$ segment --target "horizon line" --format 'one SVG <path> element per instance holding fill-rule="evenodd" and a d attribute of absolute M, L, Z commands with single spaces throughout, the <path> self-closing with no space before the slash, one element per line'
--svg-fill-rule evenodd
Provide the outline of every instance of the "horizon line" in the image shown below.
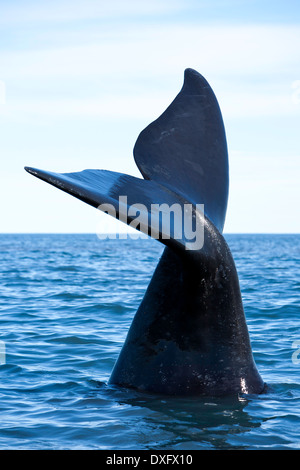
<path fill-rule="evenodd" d="M 133 232 L 104 232 L 100 233 L 92 232 L 0 232 L 0 235 L 93 235 L 97 236 L 98 234 L 103 235 L 108 235 L 106 236 L 113 235 L 131 235 Z M 223 232 L 222 235 L 300 235 L 300 232 Z M 152 238 L 151 236 L 147 235 L 142 232 L 136 231 L 136 234 L 140 233 L 140 238 Z"/>

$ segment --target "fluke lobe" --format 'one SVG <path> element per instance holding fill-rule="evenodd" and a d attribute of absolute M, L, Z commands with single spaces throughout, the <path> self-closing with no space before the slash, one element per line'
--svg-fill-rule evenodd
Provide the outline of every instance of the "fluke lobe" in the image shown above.
<path fill-rule="evenodd" d="M 135 161 L 144 179 L 105 170 L 85 170 L 81 172 L 61 174 L 25 167 L 28 172 L 91 205 L 105 211 L 108 205 L 116 210 L 110 214 L 129 224 L 138 221 L 135 225 L 137 229 L 155 237 L 166 246 L 143 299 L 130 327 L 126 340 L 110 377 L 110 383 L 140 390 L 172 395 L 220 395 L 242 393 L 260 394 L 264 389 L 264 383 L 257 370 L 253 357 L 242 302 L 238 277 L 232 255 L 222 234 L 226 213 L 228 193 L 228 160 L 226 138 L 222 117 L 215 95 L 206 80 L 194 69 L 186 69 L 183 87 L 174 100 L 161 116 L 140 133 L 134 148 Z M 160 222 L 157 231 L 153 231 L 153 220 L 150 216 L 153 207 L 170 207 L 175 204 L 182 209 L 181 215 L 185 213 L 187 207 L 191 208 L 191 219 L 202 224 L 203 244 L 196 249 L 192 249 L 184 230 L 177 230 L 183 227 L 183 221 L 179 219 L 180 211 L 175 211 L 172 221 L 169 225 L 170 233 L 167 238 L 162 220 L 164 211 L 155 214 Z M 204 213 L 199 210 L 199 204 L 204 204 Z M 138 205 L 140 210 L 133 213 L 132 208 Z M 120 195 L 123 204 L 120 210 Z M 134 251 L 131 258 L 134 264 Z"/>

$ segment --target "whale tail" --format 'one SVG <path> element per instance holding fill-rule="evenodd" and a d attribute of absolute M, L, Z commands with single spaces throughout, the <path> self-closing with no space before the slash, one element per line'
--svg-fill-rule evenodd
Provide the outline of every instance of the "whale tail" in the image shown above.
<path fill-rule="evenodd" d="M 185 69 L 183 88 L 164 113 L 140 133 L 134 148 L 134 159 L 144 179 L 105 170 L 86 170 L 74 173 L 57 173 L 26 167 L 25 170 L 37 177 L 91 205 L 105 211 L 108 204 L 114 207 L 110 214 L 128 224 L 134 224 L 133 209 L 128 213 L 130 207 L 140 204 L 144 211 L 140 217 L 141 223 L 135 225 L 137 229 L 158 239 L 168 246 L 187 246 L 187 240 L 174 236 L 180 227 L 179 215 L 175 213 L 175 220 L 168 239 L 162 229 L 156 233 L 155 228 L 163 222 L 156 220 L 152 210 L 152 227 L 151 223 L 151 208 L 164 205 L 171 206 L 177 203 L 184 211 L 184 206 L 190 205 L 195 218 L 199 212 L 199 206 L 204 206 L 204 213 L 221 233 L 223 229 L 226 212 L 228 193 L 228 162 L 225 132 L 219 105 L 211 88 L 205 79 L 197 72 L 191 69 Z M 120 204 L 120 197 L 127 195 L 122 199 Z"/>
<path fill-rule="evenodd" d="M 186 69 L 182 89 L 162 115 L 141 132 L 134 147 L 134 158 L 143 178 L 136 178 L 129 175 L 103 170 L 86 170 L 75 173 L 57 173 L 25 167 L 28 172 L 81 200 L 111 215 L 162 242 L 166 247 L 141 304 L 136 314 L 110 379 L 112 383 L 144 390 L 172 394 L 219 394 L 236 392 L 260 393 L 264 385 L 257 371 L 253 358 L 241 298 L 238 278 L 232 256 L 222 234 L 226 214 L 228 194 L 228 160 L 226 138 L 221 112 L 216 97 L 206 80 L 197 71 Z M 186 217 L 191 223 L 186 231 Z"/>

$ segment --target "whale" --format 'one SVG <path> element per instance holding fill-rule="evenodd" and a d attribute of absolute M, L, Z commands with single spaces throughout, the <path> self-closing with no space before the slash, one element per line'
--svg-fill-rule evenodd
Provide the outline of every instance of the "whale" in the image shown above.
<path fill-rule="evenodd" d="M 217 396 L 237 394 L 259 394 L 265 391 L 266 386 L 255 364 L 241 293 L 238 274 L 232 254 L 223 234 L 229 191 L 229 170 L 226 134 L 222 114 L 216 96 L 206 79 L 194 69 L 188 68 L 184 71 L 183 86 L 165 111 L 139 134 L 133 149 L 134 160 L 141 174 L 141 178 L 107 170 L 89 169 L 72 173 L 58 173 L 25 166 L 27 172 L 84 202 L 114 217 L 163 244 L 164 249 L 140 305 L 135 314 L 109 379 L 109 385 L 165 395 L 182 396 Z M 134 264 L 134 251 L 131 258 Z"/>

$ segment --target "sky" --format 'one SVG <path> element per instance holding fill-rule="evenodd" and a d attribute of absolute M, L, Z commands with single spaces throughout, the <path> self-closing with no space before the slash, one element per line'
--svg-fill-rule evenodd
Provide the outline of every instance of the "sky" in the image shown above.
<path fill-rule="evenodd" d="M 0 233 L 96 233 L 126 230 L 126 226 L 65 193 L 35 178 L 24 171 L 24 165 L 59 172 L 80 171 L 87 168 L 112 170 L 141 177 L 133 159 L 133 148 L 139 133 L 165 110 L 182 88 L 184 69 L 191 67 L 203 74 L 214 90 L 221 108 L 226 131 L 229 156 L 230 178 L 229 198 L 224 233 L 299 233 L 300 170 L 300 0 L 147 0 L 54 0 L 50 2 L 20 0 L 0 1 L 0 156 L 1 160 L 0 187 L 1 206 Z"/>

